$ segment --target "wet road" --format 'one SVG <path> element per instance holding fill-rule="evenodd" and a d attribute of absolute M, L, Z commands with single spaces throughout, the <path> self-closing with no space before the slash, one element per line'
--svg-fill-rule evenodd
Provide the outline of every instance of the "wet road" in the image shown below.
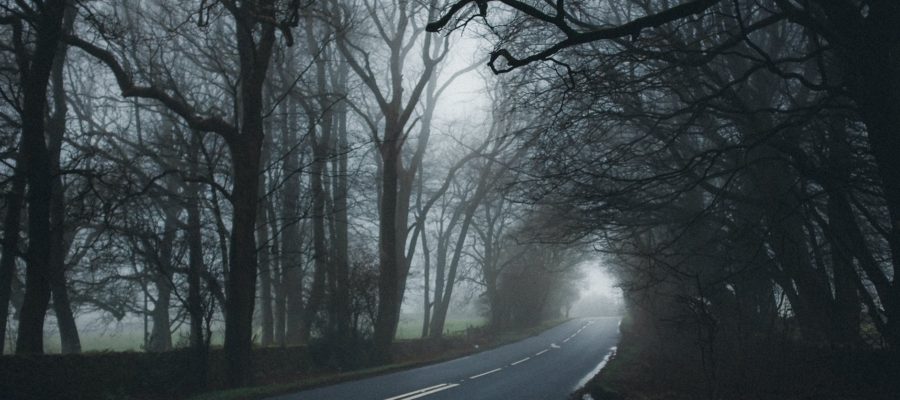
<path fill-rule="evenodd" d="M 349 399 L 394 400 L 449 400 L 453 399 L 480 400 L 518 399 L 525 400 L 563 400 L 596 372 L 599 366 L 617 343 L 619 318 L 585 318 L 568 321 L 533 337 L 477 354 L 428 366 L 276 397 L 270 400 L 326 400 Z"/>

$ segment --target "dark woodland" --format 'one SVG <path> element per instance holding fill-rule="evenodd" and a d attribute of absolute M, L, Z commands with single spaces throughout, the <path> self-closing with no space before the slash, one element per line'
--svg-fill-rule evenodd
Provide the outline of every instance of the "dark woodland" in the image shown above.
<path fill-rule="evenodd" d="M 438 399 L 900 399 L 900 122 L 900 1 L 886 0 L 0 0 L 0 399 L 246 399 L 281 398 Z M 449 372 L 453 362 L 473 364 L 473 370 L 414 381 L 421 366 Z"/>

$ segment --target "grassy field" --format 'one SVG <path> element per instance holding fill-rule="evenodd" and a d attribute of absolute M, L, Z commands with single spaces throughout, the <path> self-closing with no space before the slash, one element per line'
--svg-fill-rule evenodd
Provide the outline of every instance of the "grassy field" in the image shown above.
<path fill-rule="evenodd" d="M 413 339 L 421 337 L 422 325 L 422 315 L 403 315 L 397 330 L 396 339 Z M 463 317 L 452 318 L 448 317 L 445 326 L 445 334 L 450 335 L 465 332 L 466 328 L 482 327 L 486 322 L 484 319 L 479 317 L 471 317 L 467 318 Z"/>
<path fill-rule="evenodd" d="M 80 334 L 80 338 L 82 346 L 82 350 L 86 352 L 99 351 L 142 351 L 143 341 L 143 332 L 135 331 L 122 331 L 120 332 L 113 331 L 109 332 L 85 332 Z M 48 353 L 58 353 L 60 350 L 60 338 L 56 335 L 45 337 L 45 348 Z"/>
<path fill-rule="evenodd" d="M 142 351 L 144 340 L 142 327 L 129 326 L 102 330 L 85 330 L 79 333 L 83 351 L 87 352 L 110 351 Z M 413 314 L 403 314 L 397 332 L 396 339 L 400 340 L 421 338 L 422 316 Z M 474 317 L 450 317 L 445 323 L 445 334 L 450 335 L 462 333 L 468 328 L 484 326 L 485 322 L 484 318 Z M 45 348 L 48 353 L 58 353 L 60 349 L 60 338 L 55 332 L 45 335 Z M 186 332 L 174 334 L 172 339 L 175 346 L 184 345 L 187 341 Z M 213 345 L 222 345 L 221 333 L 213 337 Z"/>

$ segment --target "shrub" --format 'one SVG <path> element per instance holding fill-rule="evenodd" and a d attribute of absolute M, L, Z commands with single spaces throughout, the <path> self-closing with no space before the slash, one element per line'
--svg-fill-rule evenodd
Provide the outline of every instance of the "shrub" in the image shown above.
<path fill-rule="evenodd" d="M 170 398 L 198 391 L 207 386 L 219 387 L 224 386 L 224 354 L 220 348 L 209 351 L 206 365 L 201 364 L 190 349 L 179 349 L 173 351 L 154 353 L 124 352 L 106 352 L 71 355 L 0 356 L 0 400 L 64 399 L 71 400 Z M 254 370 L 256 378 L 286 376 L 307 373 L 312 367 L 306 347 L 289 347 L 285 348 L 260 348 L 254 350 Z"/>

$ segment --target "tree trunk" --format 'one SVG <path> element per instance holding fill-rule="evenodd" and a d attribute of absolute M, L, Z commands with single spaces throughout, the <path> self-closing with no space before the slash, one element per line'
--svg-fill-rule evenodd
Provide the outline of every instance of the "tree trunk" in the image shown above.
<path fill-rule="evenodd" d="M 315 158 L 313 164 L 310 180 L 313 199 L 312 215 L 314 256 L 314 268 L 313 281 L 306 309 L 304 310 L 303 327 L 301 334 L 301 342 L 306 343 L 310 336 L 310 332 L 325 295 L 326 274 L 328 266 L 328 258 L 325 223 L 325 193 L 323 185 L 323 178 L 326 162 L 325 147 L 324 143 L 316 143 L 314 147 Z M 325 135 L 323 126 L 323 136 Z"/>
<path fill-rule="evenodd" d="M 157 289 L 157 295 L 151 315 L 153 325 L 150 335 L 147 351 L 154 352 L 161 352 L 171 350 L 172 346 L 170 317 L 169 315 L 171 299 L 171 285 L 170 280 L 171 276 L 163 276 L 161 272 L 157 272 L 158 275 L 154 282 Z"/>
<path fill-rule="evenodd" d="M 337 316 L 339 303 L 338 297 L 339 275 L 337 265 L 331 262 L 326 231 L 326 211 L 333 211 L 335 207 L 328 208 L 329 191 L 326 187 L 330 183 L 326 177 L 328 165 L 328 157 L 333 155 L 335 141 L 334 128 L 334 106 L 332 96 L 327 95 L 332 91 L 328 84 L 326 57 L 315 57 L 315 75 L 317 95 L 318 100 L 316 106 L 304 103 L 309 121 L 320 120 L 318 137 L 312 132 L 310 136 L 314 156 L 310 180 L 311 190 L 313 198 L 312 213 L 314 257 L 314 278 L 305 318 L 305 334 L 308 338 L 309 330 L 324 299 L 326 274 L 329 296 L 328 330 L 330 334 L 336 334 L 338 321 L 344 318 Z M 308 44 L 313 49 L 316 45 L 316 36 L 313 18 L 308 18 L 305 25 Z M 338 233 L 334 230 L 336 223 L 332 217 L 328 219 L 332 222 L 331 231 L 335 239 Z M 335 158 L 335 167 L 339 161 Z M 346 197 L 342 201 L 346 204 Z M 333 177 L 337 175 L 332 171 Z M 333 249 L 335 243 L 331 243 Z"/>
<path fill-rule="evenodd" d="M 272 235 L 270 238 L 269 254 L 270 280 L 272 285 L 271 292 L 271 300 L 273 340 L 272 344 L 283 345 L 284 341 L 284 301 L 281 263 L 282 259 L 280 249 L 280 240 L 281 228 L 278 224 L 278 217 L 275 211 L 274 198 L 269 198 L 265 203 L 264 209 L 260 212 L 265 212 L 267 217 Z M 280 337 L 279 334 L 279 325 L 280 327 Z M 281 314 L 279 318 L 279 311 Z"/>
<path fill-rule="evenodd" d="M 53 307 L 59 330 L 61 341 L 61 350 L 62 354 L 81 353 L 81 346 L 76 324 L 69 298 L 65 275 L 66 269 L 66 258 L 71 242 L 71 233 L 65 222 L 65 191 L 62 179 L 60 163 L 62 143 L 65 134 L 67 107 L 63 71 L 68 46 L 61 44 L 58 48 L 51 74 L 52 88 L 52 97 L 54 109 L 46 127 L 50 157 L 52 179 L 51 210 L 51 250 L 50 261 L 51 275 L 50 282 L 52 291 Z M 75 11 L 74 7 L 66 7 L 63 24 L 64 32 L 70 32 L 74 23 Z"/>
<path fill-rule="evenodd" d="M 290 172 L 285 185 L 283 203 L 283 227 L 281 248 L 282 252 L 282 280 L 283 300 L 284 337 L 283 341 L 287 344 L 297 344 L 301 342 L 302 321 L 304 305 L 302 280 L 303 274 L 303 263 L 302 246 L 304 239 L 301 229 L 298 200 L 299 196 L 300 176 L 298 172 Z M 287 155 L 285 161 L 286 165 L 289 159 L 296 161 L 295 156 Z M 285 171 L 296 171 L 297 167 L 293 167 Z"/>
<path fill-rule="evenodd" d="M 841 243 L 839 238 L 847 235 L 854 228 L 849 224 L 855 224 L 852 213 L 846 213 L 845 190 L 851 179 L 850 174 L 851 168 L 849 164 L 852 160 L 846 127 L 832 124 L 829 139 L 829 165 L 833 170 L 836 181 L 829 186 L 837 186 L 825 189 L 828 191 L 827 210 L 829 224 L 824 230 L 831 249 L 833 269 L 834 295 L 834 306 L 832 322 L 832 341 L 845 346 L 852 346 L 860 343 L 861 299 L 857 290 L 858 277 L 853 261 L 852 251 Z"/>
<path fill-rule="evenodd" d="M 456 278 L 458 267 L 462 252 L 474 214 L 482 198 L 487 190 L 486 180 L 488 173 L 482 173 L 481 181 L 479 183 L 478 189 L 470 200 L 464 203 L 466 207 L 461 226 L 457 238 L 452 259 L 450 263 L 445 285 L 445 292 L 441 297 L 441 301 L 434 304 L 434 314 L 432 318 L 431 337 L 437 338 L 442 337 L 447 315 L 452 297 L 452 293 L 456 283 Z"/>
<path fill-rule="evenodd" d="M 147 248 L 148 252 L 157 252 L 158 259 L 153 263 L 157 269 L 152 272 L 157 293 L 152 314 L 153 325 L 147 350 L 154 352 L 169 351 L 172 347 L 170 313 L 171 299 L 174 270 L 172 263 L 174 256 L 174 243 L 176 238 L 178 218 L 177 211 L 167 199 L 163 201 L 165 215 L 162 237 L 158 248 Z M 171 178 L 168 178 L 167 191 L 174 192 L 175 188 Z"/>
<path fill-rule="evenodd" d="M 349 243 L 348 192 L 348 161 L 350 149 L 348 142 L 347 111 L 346 101 L 341 101 L 337 106 L 335 111 L 336 133 L 336 158 L 334 171 L 334 198 L 333 202 L 334 210 L 334 242 L 332 248 L 333 255 L 331 261 L 334 267 L 337 290 L 334 294 L 336 327 L 338 334 L 344 337 L 349 337 L 350 331 Z M 347 91 L 346 83 L 349 71 L 346 63 L 341 63 L 338 67 L 338 82 L 335 89 L 339 93 Z"/>
<path fill-rule="evenodd" d="M 498 261 L 495 254 L 494 238 L 497 227 L 495 226 L 496 220 L 491 217 L 492 208 L 489 206 L 485 208 L 486 223 L 489 225 L 482 230 L 475 229 L 479 233 L 484 244 L 484 253 L 482 270 L 485 286 L 485 294 L 488 302 L 489 310 L 489 324 L 493 327 L 498 327 L 499 320 L 497 317 L 499 309 L 499 300 L 497 294 L 498 274 Z M 495 218 L 500 218 L 503 210 L 503 203 L 501 199 Z"/>
<path fill-rule="evenodd" d="M 256 256 L 255 223 L 258 206 L 259 162 L 262 142 L 261 103 L 259 98 L 249 97 L 257 104 L 247 104 L 246 99 L 243 107 L 255 109 L 255 113 L 245 111 L 244 131 L 240 137 L 233 140 L 230 146 L 233 163 L 234 185 L 232 194 L 233 202 L 233 222 L 231 234 L 230 267 L 226 282 L 226 298 L 225 349 L 227 364 L 227 378 L 231 386 L 244 386 L 250 382 L 251 376 L 252 319 L 254 306 L 257 271 Z"/>
<path fill-rule="evenodd" d="M 259 174 L 264 135 L 263 110 L 263 89 L 272 56 L 275 39 L 275 27 L 262 23 L 259 32 L 255 29 L 259 23 L 257 12 L 261 12 L 274 19 L 275 5 L 270 2 L 265 2 L 257 11 L 255 3 L 241 3 L 239 13 L 235 15 L 237 44 L 240 61 L 240 96 L 241 114 L 239 135 L 228 138 L 228 146 L 231 154 L 233 177 L 232 201 L 233 209 L 229 271 L 226 281 L 226 310 L 225 333 L 226 377 L 230 386 L 245 386 L 252 382 L 252 340 L 257 264 L 255 232 L 258 203 Z"/>
<path fill-rule="evenodd" d="M 187 204 L 186 208 L 187 216 L 187 225 L 185 235 L 187 240 L 189 254 L 188 277 L 188 293 L 187 306 L 190 319 L 190 348 L 197 350 L 201 348 L 205 348 L 204 343 L 203 327 L 204 323 L 201 284 L 201 275 L 204 268 L 201 217 L 199 183 L 187 183 L 186 190 Z M 189 159 L 192 175 L 197 176 L 199 172 L 199 152 L 202 145 L 201 136 L 195 132 L 191 139 L 191 147 Z"/>
<path fill-rule="evenodd" d="M 272 303 L 272 276 L 271 261 L 272 257 L 269 233 L 269 222 L 266 211 L 266 200 L 259 201 L 259 214 L 257 232 L 259 245 L 258 254 L 260 284 L 260 298 L 261 306 L 259 311 L 261 315 L 261 346 L 271 346 L 274 341 L 274 325 Z M 259 187 L 259 198 L 263 198 L 267 189 L 266 179 L 264 173 L 261 173 L 262 181 Z"/>
<path fill-rule="evenodd" d="M 404 251 L 405 241 L 400 232 L 406 232 L 406 225 L 399 226 L 399 174 L 402 167 L 401 141 L 402 129 L 389 117 L 384 140 L 380 150 L 382 162 L 381 191 L 381 200 L 379 206 L 379 298 L 374 329 L 374 362 L 388 362 L 391 358 L 391 345 L 396 334 L 402 300 L 402 287 L 401 280 L 405 281 L 406 275 L 401 272 L 405 269 L 401 264 L 405 263 Z M 402 212 L 408 212 L 405 208 Z"/>
<path fill-rule="evenodd" d="M 287 301 L 287 294 L 285 289 L 286 285 L 286 275 L 285 270 L 282 265 L 278 279 L 278 283 L 275 288 L 273 309 L 274 315 L 274 335 L 273 339 L 275 344 L 282 347 L 286 345 L 286 337 Z"/>
<path fill-rule="evenodd" d="M 894 272 L 900 270 L 900 158 L 896 154 L 896 149 L 900 148 L 900 73 L 900 31 L 896 26 L 900 16 L 900 9 L 890 2 L 873 4 L 867 18 L 854 14 L 847 14 L 842 6 L 832 2 L 820 1 L 820 5 L 840 34 L 835 45 L 842 64 L 846 84 L 866 126 L 870 148 L 875 159 L 890 218 L 890 231 L 887 239 L 890 247 Z M 887 296 L 880 299 L 887 314 L 885 338 L 891 347 L 900 347 L 900 285 L 893 283 Z"/>
<path fill-rule="evenodd" d="M 50 156 L 45 140 L 45 114 L 47 99 L 47 92 L 52 66 L 62 34 L 62 23 L 66 5 L 66 0 L 47 0 L 35 17 L 36 40 L 28 69 L 20 71 L 23 75 L 22 132 L 22 143 L 21 148 L 28 187 L 28 232 L 29 244 L 26 256 L 26 290 L 20 315 L 16 354 L 43 353 L 43 327 L 50 296 L 51 261 L 50 214 L 52 183 Z"/>
<path fill-rule="evenodd" d="M 430 336 L 435 338 L 441 337 L 443 328 L 443 322 L 437 322 L 439 305 L 444 303 L 445 287 L 447 283 L 446 273 L 447 265 L 447 259 L 449 244 L 448 244 L 457 220 L 459 213 L 454 213 L 448 226 L 446 232 L 439 232 L 439 239 L 435 272 L 435 277 L 434 298 L 432 304 L 435 313 L 431 317 L 429 331 Z M 441 329 L 436 333 L 435 329 Z"/>
<path fill-rule="evenodd" d="M 897 130 L 900 125 L 900 75 L 900 67 L 895 68 L 889 75 L 880 75 L 883 66 L 870 65 L 871 71 L 862 72 L 864 76 L 877 75 L 871 77 L 862 91 L 872 91 L 864 97 L 873 99 L 863 103 L 863 115 L 868 131 L 870 146 L 877 162 L 883 190 L 888 207 L 891 221 L 889 241 L 894 272 L 900 271 L 900 159 L 896 154 L 896 149 L 900 148 L 900 135 Z M 900 285 L 895 282 L 890 296 L 882 299 L 888 315 L 886 338 L 892 347 L 900 347 Z M 900 49 L 895 49 L 894 60 L 881 60 L 889 64 L 900 65 Z M 889 95 L 879 88 L 891 87 L 893 91 Z"/>
<path fill-rule="evenodd" d="M 15 278 L 16 266 L 19 250 L 19 241 L 22 205 L 24 199 L 25 181 L 21 165 L 21 161 L 17 161 L 11 180 L 12 184 L 11 190 L 6 195 L 7 199 L 5 203 L 6 211 L 3 228 L 2 256 L 0 254 L 0 355 L 4 354 L 4 349 L 6 342 L 6 330 L 12 290 L 12 285 Z"/>
<path fill-rule="evenodd" d="M 430 301 L 430 268 L 430 252 L 427 241 L 427 235 L 423 232 L 421 239 L 422 248 L 424 261 L 423 272 L 424 289 L 423 290 L 423 320 L 421 336 L 422 338 L 426 338 L 428 336 L 431 317 L 431 307 L 432 303 Z"/>
<path fill-rule="evenodd" d="M 309 135 L 313 153 L 313 160 L 310 181 L 312 200 L 312 207 L 310 211 L 312 215 L 314 272 L 310 294 L 304 314 L 303 322 L 302 341 L 306 342 L 309 338 L 311 329 L 319 309 L 324 301 L 329 260 L 326 226 L 326 209 L 327 195 L 325 178 L 332 139 L 333 115 L 332 107 L 327 95 L 325 61 L 322 57 L 318 57 L 315 62 L 316 70 L 316 81 L 319 99 L 316 106 L 307 103 L 303 103 L 309 121 L 321 120 L 316 130 L 316 125 L 311 124 Z M 310 46 L 315 47 L 315 37 L 312 20 L 308 19 L 306 25 L 307 40 Z"/>
<path fill-rule="evenodd" d="M 262 79 L 252 74 L 245 58 L 256 59 L 242 53 L 242 74 L 241 95 L 243 110 L 242 125 L 240 135 L 229 140 L 234 180 L 232 194 L 233 213 L 229 269 L 226 282 L 226 298 L 225 349 L 227 365 L 226 374 L 229 384 L 236 387 L 248 385 L 251 380 L 252 319 L 254 310 L 257 263 L 255 232 L 258 203 L 259 169 L 263 135 L 262 112 Z M 245 42 L 241 47 L 246 52 L 252 51 Z"/>
<path fill-rule="evenodd" d="M 421 235 L 421 240 L 423 263 L 423 319 L 421 333 L 421 338 L 428 338 L 431 315 L 430 288 L 431 279 L 430 250 L 428 244 L 426 228 L 426 224 L 428 209 L 428 205 L 423 207 L 422 200 L 424 189 L 424 174 L 418 174 L 417 180 L 417 186 L 416 209 L 417 216 L 415 228 L 407 256 L 407 262 L 411 262 L 414 254 L 415 245 L 419 235 Z"/>
<path fill-rule="evenodd" d="M 197 387 L 206 387 L 208 366 L 208 343 L 204 337 L 204 313 L 202 300 L 201 275 L 204 270 L 200 199 L 199 183 L 187 183 L 187 221 L 186 236 L 188 244 L 189 259 L 188 270 L 188 288 L 187 309 L 190 320 L 190 333 L 189 340 L 194 366 L 193 370 L 196 375 Z M 192 146 L 200 147 L 200 136 L 195 134 L 192 140 Z M 197 160 L 195 156 L 190 162 L 196 174 Z M 196 155 L 196 150 L 192 149 L 191 154 Z"/>

